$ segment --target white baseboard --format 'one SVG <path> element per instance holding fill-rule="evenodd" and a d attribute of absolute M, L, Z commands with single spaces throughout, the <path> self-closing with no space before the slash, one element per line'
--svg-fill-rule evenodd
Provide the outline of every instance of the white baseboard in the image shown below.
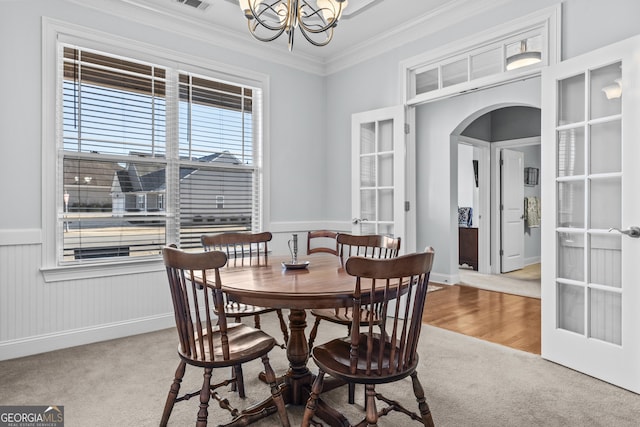
<path fill-rule="evenodd" d="M 539 256 L 535 257 L 532 257 L 524 259 L 524 265 L 526 266 L 539 263 L 541 262 L 541 257 Z"/>
<path fill-rule="evenodd" d="M 449 285 L 453 285 L 459 283 L 460 279 L 458 274 L 452 274 L 450 275 L 437 273 L 435 272 L 430 272 L 429 282 Z"/>
<path fill-rule="evenodd" d="M 79 329 L 9 341 L 0 343 L 0 360 L 6 360 L 82 345 L 140 334 L 175 327 L 175 321 L 173 313 L 168 314 L 97 326 L 95 327 Z"/>

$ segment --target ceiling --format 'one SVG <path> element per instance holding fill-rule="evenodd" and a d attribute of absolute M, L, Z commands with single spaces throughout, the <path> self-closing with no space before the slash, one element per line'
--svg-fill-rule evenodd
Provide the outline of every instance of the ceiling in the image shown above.
<path fill-rule="evenodd" d="M 197 28 L 199 38 L 208 36 L 225 46 L 242 49 L 246 52 L 259 57 L 278 58 L 278 62 L 294 66 L 311 67 L 310 71 L 326 74 L 337 70 L 340 64 L 354 63 L 393 48 L 407 41 L 401 34 L 409 34 L 415 39 L 510 0 L 351 0 L 335 30 L 333 39 L 327 46 L 319 47 L 311 45 L 299 33 L 295 39 L 293 51 L 288 52 L 286 34 L 271 43 L 260 42 L 252 38 L 247 29 L 247 22 L 238 5 L 238 0 L 108 0 L 71 0 L 86 6 L 103 9 L 106 13 L 114 13 L 136 20 L 144 15 L 143 22 L 150 23 L 151 17 L 155 16 L 162 27 L 171 30 L 166 24 L 187 26 L 193 33 Z M 193 1 L 205 3 L 198 8 L 185 4 Z"/>

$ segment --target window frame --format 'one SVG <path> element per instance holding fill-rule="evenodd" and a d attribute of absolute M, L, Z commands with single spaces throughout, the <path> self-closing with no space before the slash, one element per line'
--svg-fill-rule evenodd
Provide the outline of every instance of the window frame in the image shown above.
<path fill-rule="evenodd" d="M 160 256 L 140 259 L 129 258 L 65 265 L 59 263 L 62 242 L 58 235 L 62 232 L 57 217 L 63 207 L 62 171 L 59 167 L 63 158 L 57 147 L 62 135 L 62 128 L 57 121 L 61 105 L 58 99 L 60 87 L 58 55 L 59 44 L 74 44 L 82 47 L 152 63 L 175 70 L 175 74 L 184 72 L 198 74 L 209 78 L 260 89 L 261 101 L 259 111 L 260 119 L 254 129 L 254 140 L 259 146 L 255 165 L 259 183 L 257 196 L 260 201 L 260 223 L 255 225 L 262 230 L 270 222 L 269 213 L 268 181 L 269 149 L 269 116 L 267 107 L 269 103 L 269 79 L 267 75 L 207 59 L 177 52 L 156 45 L 121 37 L 43 16 L 42 25 L 42 203 L 42 254 L 41 269 L 45 282 L 51 282 L 113 276 L 158 271 L 162 271 L 164 267 Z M 177 239 L 177 229 L 170 228 L 169 223 L 166 231 L 167 243 Z M 167 134 L 177 131 L 177 120 L 172 119 L 176 129 L 167 129 Z M 167 208 L 169 200 L 162 200 Z"/>

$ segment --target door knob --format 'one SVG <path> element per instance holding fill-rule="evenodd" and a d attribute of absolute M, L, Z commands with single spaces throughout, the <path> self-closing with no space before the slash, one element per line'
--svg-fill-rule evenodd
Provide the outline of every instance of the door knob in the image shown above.
<path fill-rule="evenodd" d="M 640 227 L 634 226 L 632 226 L 628 228 L 630 229 L 622 230 L 621 230 L 617 228 L 611 228 L 610 227 L 609 232 L 614 231 L 614 230 L 622 234 L 624 234 L 630 237 L 635 238 L 639 238 L 640 236 Z"/>

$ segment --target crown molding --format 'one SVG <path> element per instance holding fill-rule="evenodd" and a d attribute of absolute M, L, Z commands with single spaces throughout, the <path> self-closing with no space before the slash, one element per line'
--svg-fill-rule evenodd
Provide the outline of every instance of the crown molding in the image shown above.
<path fill-rule="evenodd" d="M 215 28 L 206 20 L 195 17 L 187 18 L 176 14 L 172 14 L 167 9 L 149 4 L 132 3 L 126 0 L 66 0 L 80 6 L 96 10 L 102 13 L 106 13 L 144 25 L 155 28 L 168 31 L 219 47 L 244 53 L 249 56 L 273 63 L 290 67 L 314 74 L 325 75 L 325 68 L 323 60 L 298 52 L 294 56 L 288 51 L 284 51 L 275 43 L 258 43 L 246 33 L 237 32 Z"/>
<path fill-rule="evenodd" d="M 325 64 L 325 75 L 329 75 L 347 68 L 413 41 L 423 38 L 486 11 L 500 6 L 513 0 L 454 0 L 432 11 L 389 31 L 384 32 L 375 37 L 354 46 L 329 59 Z"/>
<path fill-rule="evenodd" d="M 210 22 L 196 16 L 188 17 L 173 13 L 161 4 L 128 0 L 66 0 L 80 6 L 93 9 L 141 24 L 171 32 L 219 47 L 240 52 L 255 58 L 322 76 L 326 76 L 350 67 L 408 43 L 428 36 L 476 15 L 503 5 L 513 0 L 454 0 L 401 26 L 382 33 L 364 42 L 354 45 L 325 60 L 299 51 L 293 54 L 287 50 L 283 50 L 281 43 L 258 43 L 245 32 L 225 30 L 212 26 Z"/>

